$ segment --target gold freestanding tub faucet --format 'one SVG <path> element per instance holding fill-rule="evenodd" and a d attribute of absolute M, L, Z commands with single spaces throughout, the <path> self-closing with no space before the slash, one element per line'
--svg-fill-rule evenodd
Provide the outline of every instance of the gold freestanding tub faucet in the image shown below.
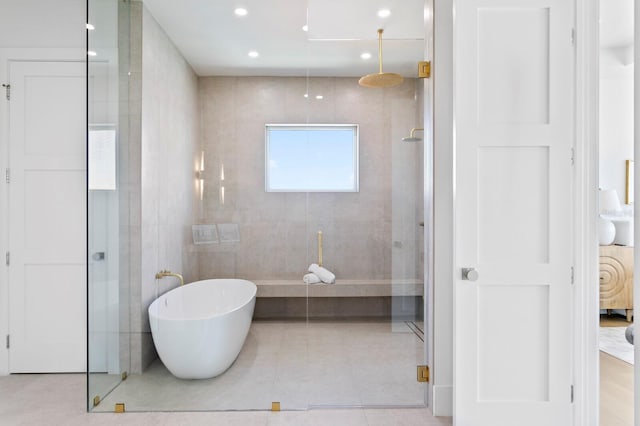
<path fill-rule="evenodd" d="M 159 272 L 155 275 L 156 280 L 157 279 L 162 279 L 163 277 L 170 276 L 177 277 L 180 281 L 180 286 L 184 285 L 184 281 L 182 275 L 175 273 L 170 272 L 172 271 L 167 270 L 163 270 Z"/>

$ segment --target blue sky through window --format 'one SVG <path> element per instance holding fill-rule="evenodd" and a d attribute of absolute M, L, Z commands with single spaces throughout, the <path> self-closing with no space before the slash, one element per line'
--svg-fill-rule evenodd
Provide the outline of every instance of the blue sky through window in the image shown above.
<path fill-rule="evenodd" d="M 267 191 L 292 191 L 296 192 L 317 191 L 336 192 L 357 191 L 357 126 L 310 126 L 297 127 L 285 126 L 267 126 Z"/>

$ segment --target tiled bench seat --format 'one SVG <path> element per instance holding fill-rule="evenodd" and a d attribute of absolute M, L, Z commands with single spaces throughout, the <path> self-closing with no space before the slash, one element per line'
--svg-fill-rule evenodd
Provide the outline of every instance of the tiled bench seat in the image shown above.
<path fill-rule="evenodd" d="M 351 297 L 380 297 L 403 296 L 423 296 L 423 283 L 419 280 L 398 280 L 382 279 L 352 280 L 346 279 L 342 280 L 338 279 L 334 284 L 306 284 L 299 280 L 252 280 L 257 286 L 257 298 L 295 298 L 316 297 L 320 298 Z"/>

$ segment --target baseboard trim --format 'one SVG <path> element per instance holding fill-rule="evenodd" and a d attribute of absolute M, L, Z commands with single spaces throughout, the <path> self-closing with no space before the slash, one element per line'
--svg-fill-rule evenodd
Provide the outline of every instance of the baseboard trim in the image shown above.
<path fill-rule="evenodd" d="M 433 385 L 433 398 L 432 411 L 434 416 L 444 416 L 449 417 L 453 416 L 453 386 L 439 386 Z"/>

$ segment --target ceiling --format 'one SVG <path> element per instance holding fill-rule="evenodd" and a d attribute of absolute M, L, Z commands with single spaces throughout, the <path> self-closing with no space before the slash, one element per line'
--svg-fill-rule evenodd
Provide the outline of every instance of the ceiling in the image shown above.
<path fill-rule="evenodd" d="M 222 75 L 259 76 L 358 76 L 378 72 L 378 53 L 377 28 L 383 28 L 383 70 L 411 77 L 417 76 L 417 62 L 423 60 L 425 47 L 424 39 L 425 29 L 424 0 L 180 0 L 143 0 L 146 6 L 199 76 Z M 377 13 L 382 7 L 392 11 L 388 18 L 378 18 Z M 248 10 L 247 16 L 235 16 L 234 9 L 241 6 Z M 372 53 L 370 59 L 364 60 L 359 56 L 364 52 Z M 248 57 L 248 52 L 253 50 L 260 54 L 257 58 Z M 308 27 L 307 33 L 302 28 L 306 23 Z"/>
<path fill-rule="evenodd" d="M 417 72 L 416 62 L 423 60 L 425 48 L 424 38 L 425 26 L 424 0 L 153 0 L 143 0 L 146 6 L 199 76 L 222 75 L 257 76 L 360 76 L 378 71 L 378 53 L 377 28 L 383 28 L 383 71 L 399 73 L 407 77 L 415 77 Z M 600 39 L 602 48 L 611 49 L 632 46 L 633 40 L 634 0 L 600 0 Z M 242 17 L 234 15 L 235 7 L 245 7 L 249 13 Z M 377 17 L 380 8 L 388 8 L 392 14 L 386 18 Z M 371 58 L 365 61 L 359 57 L 364 52 L 371 52 Z M 248 52 L 253 50 L 260 54 L 257 58 L 248 57 Z M 308 27 L 307 33 L 301 29 L 306 23 Z"/>

